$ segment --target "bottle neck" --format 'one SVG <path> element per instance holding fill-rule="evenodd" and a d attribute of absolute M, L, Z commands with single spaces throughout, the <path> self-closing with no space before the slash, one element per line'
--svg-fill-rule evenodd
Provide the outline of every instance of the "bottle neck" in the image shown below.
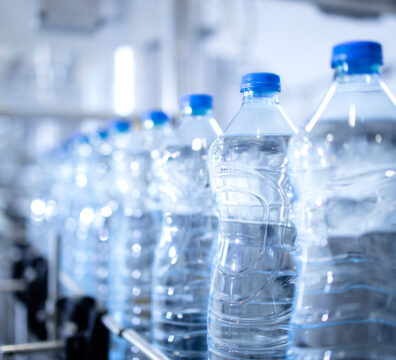
<path fill-rule="evenodd" d="M 355 84 L 357 83 L 369 85 L 374 85 L 379 84 L 380 80 L 380 64 L 368 65 L 357 65 L 345 63 L 341 63 L 335 67 L 334 79 L 339 83 L 346 84 Z"/>
<path fill-rule="evenodd" d="M 213 115 L 213 109 L 211 108 L 193 108 L 188 106 L 181 108 L 182 118 L 182 122 L 183 120 L 183 119 L 192 117 L 197 116 L 208 117 L 212 117 Z"/>
<path fill-rule="evenodd" d="M 243 96 L 243 100 L 242 102 L 243 106 L 258 105 L 275 105 L 279 104 L 279 97 L 278 99 L 279 92 L 275 91 L 266 91 L 252 90 L 242 91 Z"/>

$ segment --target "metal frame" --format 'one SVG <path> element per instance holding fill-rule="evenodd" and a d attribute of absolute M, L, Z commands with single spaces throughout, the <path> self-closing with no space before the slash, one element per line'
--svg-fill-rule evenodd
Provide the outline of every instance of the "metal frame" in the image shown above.
<path fill-rule="evenodd" d="M 0 346 L 0 355 L 7 356 L 50 351 L 63 349 L 65 346 L 65 342 L 56 338 L 57 319 L 56 308 L 56 302 L 59 292 L 59 282 L 73 293 L 82 294 L 82 289 L 66 274 L 60 272 L 59 261 L 59 250 L 60 238 L 56 233 L 51 233 L 49 239 L 49 257 L 48 298 L 47 309 L 49 317 L 49 324 L 53 329 L 52 333 L 54 334 L 53 338 L 49 341 L 7 345 Z M 134 330 L 122 327 L 111 315 L 106 314 L 101 317 L 102 322 L 111 333 L 123 339 L 139 349 L 149 360 L 168 360 L 170 359 L 155 348 Z M 25 282 L 17 279 L 0 280 L 0 294 L 21 291 L 27 288 Z"/>

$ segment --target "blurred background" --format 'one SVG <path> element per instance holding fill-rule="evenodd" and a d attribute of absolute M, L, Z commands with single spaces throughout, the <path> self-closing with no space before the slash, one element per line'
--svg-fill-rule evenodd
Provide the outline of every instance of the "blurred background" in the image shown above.
<path fill-rule="evenodd" d="M 328 88 L 333 75 L 330 66 L 331 47 L 338 42 L 363 39 L 379 41 L 383 44 L 385 64 L 382 76 L 392 92 L 396 93 L 396 0 L 0 0 L 0 215 L 0 240 L 11 232 L 17 239 L 19 230 L 22 238 L 24 218 L 29 216 L 27 197 L 30 185 L 41 180 L 34 179 L 32 167 L 36 160 L 61 144 L 76 130 L 88 131 L 106 124 L 111 119 L 122 117 L 134 119 L 147 108 L 161 108 L 176 120 L 178 113 L 178 100 L 183 93 L 204 92 L 214 96 L 216 118 L 223 127 L 230 121 L 240 106 L 239 82 L 243 73 L 260 71 L 277 73 L 281 76 L 283 89 L 281 103 L 287 114 L 296 124 L 301 125 L 313 112 Z M 7 338 L 12 324 L 1 318 L 3 326 L 0 330 L 1 343 L 27 340 L 19 328 L 15 330 L 16 337 Z M 4 266 L 2 246 L 0 244 L 0 277 Z M 1 299 L 0 311 L 4 314 L 8 308 Z"/>
<path fill-rule="evenodd" d="M 240 105 L 239 79 L 244 72 L 259 71 L 277 72 L 281 75 L 284 90 L 281 100 L 286 111 L 296 123 L 300 123 L 310 115 L 328 87 L 332 74 L 329 65 L 331 46 L 337 42 L 356 39 L 373 39 L 384 45 L 385 61 L 384 76 L 392 91 L 396 89 L 396 47 L 393 42 L 396 31 L 396 1 L 391 0 L 118 0 L 0 0 L 0 115 L 12 119 L 22 119 L 34 124 L 34 135 L 30 139 L 31 151 L 45 151 L 80 123 L 84 124 L 117 116 L 137 116 L 142 110 L 152 107 L 162 108 L 171 115 L 177 114 L 179 96 L 186 92 L 207 92 L 215 96 L 215 114 L 221 125 L 227 124 Z"/>
<path fill-rule="evenodd" d="M 333 75 L 330 66 L 331 47 L 338 42 L 363 39 L 379 41 L 383 44 L 385 62 L 383 78 L 392 91 L 396 93 L 396 0 L 100 0 L 0 0 L 0 188 L 5 189 L 0 201 L 0 208 L 17 218 L 26 213 L 28 184 L 35 181 L 28 165 L 57 148 L 77 130 L 88 132 L 106 124 L 111 119 L 119 117 L 134 119 L 143 111 L 150 108 L 162 109 L 177 120 L 179 98 L 183 93 L 204 92 L 214 96 L 216 118 L 223 128 L 230 121 L 240 106 L 239 82 L 243 73 L 260 71 L 277 73 L 281 76 L 283 89 L 280 102 L 289 116 L 298 126 L 308 119 L 329 87 Z M 6 228 L 0 217 L 0 230 Z"/>

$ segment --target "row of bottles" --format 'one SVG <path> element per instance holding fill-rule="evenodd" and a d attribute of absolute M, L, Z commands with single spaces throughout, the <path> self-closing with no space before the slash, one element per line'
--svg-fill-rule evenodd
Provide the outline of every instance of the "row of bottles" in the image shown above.
<path fill-rule="evenodd" d="M 100 299 L 122 325 L 136 329 L 171 359 L 201 360 L 274 359 L 396 359 L 396 293 L 395 218 L 395 178 L 394 134 L 396 130 L 396 101 L 381 79 L 382 49 L 379 43 L 365 41 L 340 44 L 334 47 L 331 65 L 335 72 L 334 82 L 317 111 L 300 131 L 279 106 L 280 77 L 271 73 L 253 73 L 243 76 L 240 89 L 243 100 L 241 109 L 223 132 L 213 117 L 212 98 L 208 95 L 186 95 L 181 98 L 181 118 L 177 127 L 172 128 L 165 114 L 159 111 L 143 113 L 140 127 L 123 120 L 112 121 L 107 129 L 88 134 L 76 134 L 61 148 L 42 160 L 43 181 L 35 187 L 30 234 L 34 243 L 45 252 L 45 237 L 53 231 L 61 237 L 62 268 L 84 291 Z M 111 348 L 110 360 L 146 359 L 135 349 L 114 338 Z"/>

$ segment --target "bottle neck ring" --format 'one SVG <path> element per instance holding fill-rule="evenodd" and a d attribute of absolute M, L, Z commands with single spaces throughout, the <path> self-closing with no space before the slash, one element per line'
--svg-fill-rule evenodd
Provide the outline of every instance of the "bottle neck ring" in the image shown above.
<path fill-rule="evenodd" d="M 278 95 L 279 95 L 279 91 L 271 91 L 255 90 L 252 89 L 248 90 L 242 91 L 243 97 L 243 103 L 244 105 L 255 104 L 279 104 L 279 100 Z"/>
<path fill-rule="evenodd" d="M 367 64 L 363 63 L 355 63 L 341 62 L 334 67 L 335 73 L 335 78 L 342 78 L 347 76 L 358 75 L 363 75 L 368 74 L 366 75 L 380 74 L 380 64 L 375 64 L 371 63 Z"/>
<path fill-rule="evenodd" d="M 213 110 L 212 108 L 202 107 L 195 107 L 185 106 L 181 108 L 181 112 L 183 116 L 183 117 L 188 116 L 212 116 L 213 114 Z"/>

